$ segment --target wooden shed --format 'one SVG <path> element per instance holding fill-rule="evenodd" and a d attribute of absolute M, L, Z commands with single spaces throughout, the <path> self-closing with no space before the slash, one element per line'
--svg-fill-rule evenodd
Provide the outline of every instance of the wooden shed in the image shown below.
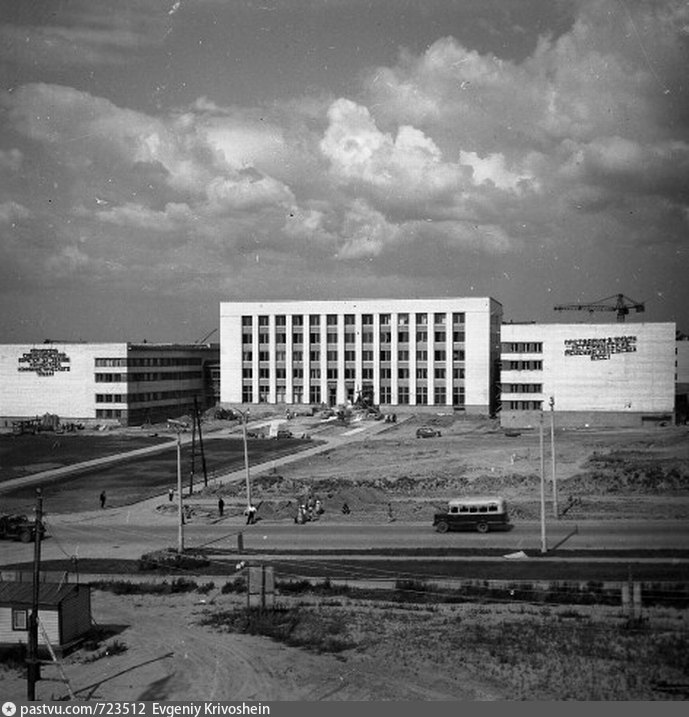
<path fill-rule="evenodd" d="M 38 633 L 38 644 L 41 651 L 47 650 L 46 635 L 54 651 L 59 654 L 75 644 L 88 633 L 92 626 L 90 586 L 86 585 L 50 583 L 41 582 L 39 586 L 38 615 L 40 623 Z M 0 648 L 26 644 L 28 639 L 29 616 L 32 608 L 33 588 L 31 582 L 0 582 Z"/>

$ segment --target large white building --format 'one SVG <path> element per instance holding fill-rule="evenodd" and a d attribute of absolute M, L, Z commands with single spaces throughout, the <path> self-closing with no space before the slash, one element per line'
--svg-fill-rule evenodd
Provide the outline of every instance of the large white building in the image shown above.
<path fill-rule="evenodd" d="M 649 422 L 672 421 L 675 407 L 675 323 L 555 324 L 508 324 L 501 326 L 501 424 L 507 427 L 532 427 L 538 425 L 541 410 L 551 411 L 551 398 L 556 424 L 562 426 L 600 426 L 604 425 L 633 426 Z"/>
<path fill-rule="evenodd" d="M 384 407 L 415 406 L 417 410 L 462 409 L 472 413 L 491 414 L 497 406 L 497 372 L 500 346 L 501 304 L 490 298 L 439 298 L 435 299 L 238 302 L 222 302 L 220 308 L 221 366 L 221 401 L 226 404 L 313 404 L 342 405 L 361 396 Z"/>
<path fill-rule="evenodd" d="M 219 350 L 208 345 L 105 343 L 0 344 L 0 419 L 10 426 L 11 420 L 28 419 L 48 413 L 58 415 L 62 421 L 118 422 L 124 425 L 133 425 L 178 416 L 192 411 L 195 396 L 200 409 L 214 402 L 211 384 L 211 367 L 218 362 Z"/>

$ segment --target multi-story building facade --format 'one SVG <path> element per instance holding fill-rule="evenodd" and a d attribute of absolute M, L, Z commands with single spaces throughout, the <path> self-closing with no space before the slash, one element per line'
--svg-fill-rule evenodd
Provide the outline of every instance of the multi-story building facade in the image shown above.
<path fill-rule="evenodd" d="M 556 424 L 562 426 L 634 426 L 653 421 L 672 421 L 675 405 L 675 323 L 553 324 L 508 324 L 501 326 L 501 424 L 507 427 L 533 427 L 538 425 L 542 411 L 553 411 Z"/>
<path fill-rule="evenodd" d="M 214 404 L 210 367 L 218 362 L 220 348 L 209 345 L 106 343 L 41 343 L 43 344 L 0 345 L 0 420 L 24 419 L 50 413 L 70 421 L 118 422 L 123 425 L 135 425 L 149 421 L 156 421 L 189 413 L 194 407 L 195 397 L 199 409 Z"/>
<path fill-rule="evenodd" d="M 324 404 L 334 406 L 356 401 L 360 396 L 384 407 L 415 406 L 416 410 L 461 409 L 474 413 L 491 414 L 497 406 L 497 384 L 502 306 L 492 298 L 441 298 L 437 299 L 240 302 L 222 302 L 220 308 L 221 362 L 221 401 L 226 404 Z"/>

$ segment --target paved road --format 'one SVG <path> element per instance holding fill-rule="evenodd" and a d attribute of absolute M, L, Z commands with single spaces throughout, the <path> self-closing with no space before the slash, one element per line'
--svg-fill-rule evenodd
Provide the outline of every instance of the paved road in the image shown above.
<path fill-rule="evenodd" d="M 210 525 L 189 524 L 184 527 L 184 543 L 187 548 L 205 545 L 228 550 L 236 550 L 241 532 L 244 549 L 252 551 L 327 550 L 349 550 L 434 548 L 441 551 L 448 548 L 495 548 L 510 553 L 523 550 L 531 554 L 540 553 L 541 543 L 540 524 L 536 521 L 518 523 L 512 531 L 480 535 L 476 533 L 459 533 L 438 534 L 427 524 L 395 522 L 381 525 L 369 525 L 352 522 L 323 522 L 298 526 L 291 522 L 263 522 L 247 527 L 240 518 L 234 516 Z M 149 551 L 178 544 L 178 524 L 174 515 L 163 516 L 152 513 L 149 521 L 142 522 L 140 515 L 128 514 L 125 508 L 110 515 L 96 513 L 48 519 L 50 537 L 42 542 L 41 551 L 43 560 L 63 559 L 67 557 L 92 558 L 108 557 L 134 559 Z M 641 549 L 668 550 L 689 548 L 689 525 L 681 521 L 583 521 L 576 524 L 562 521 L 547 526 L 546 537 L 549 551 L 559 545 L 562 550 L 590 550 L 623 549 L 632 552 Z M 0 565 L 33 560 L 33 545 L 0 541 Z"/>

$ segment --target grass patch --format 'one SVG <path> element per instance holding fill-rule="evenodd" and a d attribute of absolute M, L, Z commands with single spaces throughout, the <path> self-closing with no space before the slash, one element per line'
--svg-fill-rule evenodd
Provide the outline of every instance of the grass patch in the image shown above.
<path fill-rule="evenodd" d="M 205 616 L 200 623 L 234 632 L 266 636 L 290 646 L 303 648 L 319 653 L 340 653 L 357 645 L 348 633 L 344 617 L 340 613 L 333 614 L 327 609 L 298 607 L 281 607 L 270 610 L 238 608 Z"/>

